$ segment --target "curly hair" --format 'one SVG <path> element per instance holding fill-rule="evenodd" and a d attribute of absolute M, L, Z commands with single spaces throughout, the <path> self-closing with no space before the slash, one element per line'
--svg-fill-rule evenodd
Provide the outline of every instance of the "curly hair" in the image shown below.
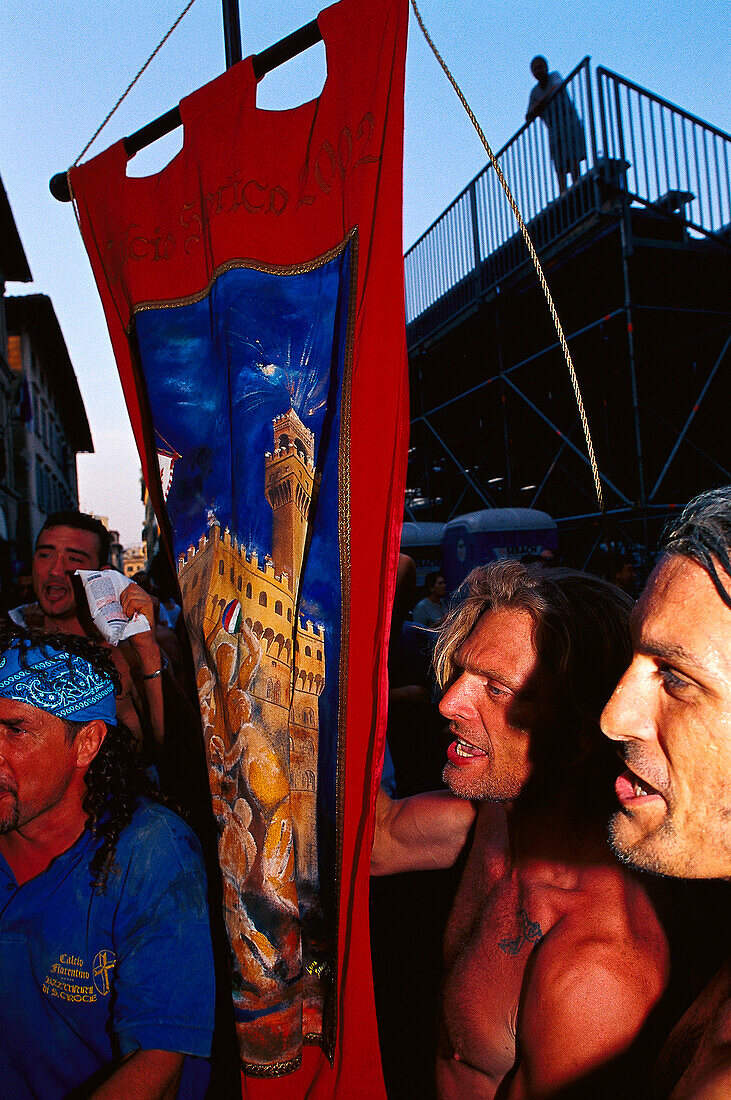
<path fill-rule="evenodd" d="M 86 792 L 82 804 L 86 819 L 86 827 L 97 842 L 90 865 L 93 887 L 100 893 L 104 891 L 110 872 L 114 870 L 116 846 L 120 835 L 131 819 L 141 796 L 156 797 L 153 784 L 139 763 L 131 731 L 119 721 L 116 727 L 105 723 L 106 734 L 98 753 L 85 773 Z M 30 648 L 51 649 L 83 658 L 100 675 L 110 679 L 117 694 L 121 689 L 120 677 L 107 651 L 97 644 L 82 636 L 15 629 L 0 631 L 0 653 L 16 643 L 20 649 L 19 660 L 23 667 L 25 654 Z M 67 743 L 72 744 L 87 722 L 60 719 L 65 726 Z"/>
<path fill-rule="evenodd" d="M 548 568 L 504 558 L 473 570 L 459 589 L 438 636 L 434 654 L 434 667 L 439 686 L 445 690 L 456 676 L 455 654 L 487 610 L 512 609 L 527 611 L 534 621 L 534 642 L 536 651 L 556 690 L 562 734 L 570 753 L 587 746 L 600 753 L 607 741 L 600 735 L 599 718 L 605 705 L 632 658 L 629 619 L 633 601 L 619 588 L 594 576 L 566 568 Z"/>
<path fill-rule="evenodd" d="M 665 555 L 686 557 L 692 559 L 708 573 L 721 599 L 731 608 L 731 485 L 704 492 L 692 500 L 683 510 L 680 516 L 668 524 L 663 535 L 662 551 Z M 728 581 L 724 584 L 719 574 L 719 564 Z"/>

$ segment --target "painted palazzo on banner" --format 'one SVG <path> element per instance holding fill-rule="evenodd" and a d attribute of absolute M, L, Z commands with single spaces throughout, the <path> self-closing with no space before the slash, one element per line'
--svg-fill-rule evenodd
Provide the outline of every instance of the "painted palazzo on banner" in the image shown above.
<path fill-rule="evenodd" d="M 310 504 L 317 485 L 313 435 L 292 408 L 273 421 L 273 451 L 264 455 L 264 492 L 272 511 L 272 552 L 261 557 L 256 549 L 247 550 L 210 514 L 207 533 L 178 560 L 178 572 L 195 656 L 214 810 L 219 826 L 219 855 L 224 885 L 224 906 L 235 971 L 234 997 L 239 1022 L 255 1045 L 256 1021 L 274 1004 L 280 1012 L 283 992 L 304 980 L 305 1030 L 307 1034 L 308 983 L 315 994 L 317 957 L 303 959 L 299 933 L 300 910 L 318 909 L 317 802 L 319 698 L 325 683 L 324 627 L 302 619 L 296 611 Z"/>

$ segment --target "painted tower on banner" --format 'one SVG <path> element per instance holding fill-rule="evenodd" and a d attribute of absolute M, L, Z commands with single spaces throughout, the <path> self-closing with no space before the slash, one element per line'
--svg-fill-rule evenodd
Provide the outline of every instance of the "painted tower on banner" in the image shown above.
<path fill-rule="evenodd" d="M 272 554 L 260 557 L 257 549 L 246 549 L 228 529 L 222 531 L 215 517 L 210 519 L 208 532 L 178 560 L 178 572 L 189 628 L 209 630 L 220 623 L 223 609 L 235 599 L 240 603 L 242 620 L 256 638 L 262 654 L 248 688 L 257 715 L 251 719 L 263 731 L 290 775 L 293 825 L 298 879 L 316 885 L 318 880 L 316 813 L 319 737 L 319 698 L 325 684 L 325 641 L 323 627 L 296 614 L 296 602 L 307 531 L 307 518 L 315 482 L 314 437 L 292 409 L 273 421 L 273 451 L 264 455 L 264 492 L 272 510 Z"/>
<path fill-rule="evenodd" d="M 273 512 L 273 534 L 272 557 L 279 569 L 289 574 L 291 587 L 296 599 L 307 533 L 307 523 L 315 476 L 314 459 L 314 437 L 312 432 L 304 426 L 295 411 L 291 409 L 273 421 L 274 439 L 274 451 L 265 455 L 265 494 Z"/>

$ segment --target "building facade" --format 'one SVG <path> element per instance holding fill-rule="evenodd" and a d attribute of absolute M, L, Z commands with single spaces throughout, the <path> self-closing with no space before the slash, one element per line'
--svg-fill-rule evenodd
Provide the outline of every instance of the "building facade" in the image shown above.
<path fill-rule="evenodd" d="M 139 571 L 146 570 L 148 561 L 146 548 L 143 544 L 126 548 L 123 552 L 123 571 L 125 576 L 132 577 Z"/>
<path fill-rule="evenodd" d="M 5 298 L 8 333 L 7 358 L 17 396 L 17 411 L 12 424 L 13 471 L 14 488 L 18 495 L 17 510 L 16 552 L 19 561 L 30 561 L 37 536 L 47 515 L 61 509 L 78 509 L 77 453 L 94 451 L 85 410 L 63 335 L 50 299 L 44 294 Z"/>
<path fill-rule="evenodd" d="M 15 478 L 14 437 L 13 424 L 24 415 L 22 398 L 17 379 L 8 363 L 8 347 L 5 302 L 5 286 L 7 281 L 28 283 L 31 279 L 31 274 L 12 212 L 2 181 L 0 181 L 0 590 L 9 591 L 13 578 L 13 565 L 17 562 L 18 508 L 20 497 Z"/>

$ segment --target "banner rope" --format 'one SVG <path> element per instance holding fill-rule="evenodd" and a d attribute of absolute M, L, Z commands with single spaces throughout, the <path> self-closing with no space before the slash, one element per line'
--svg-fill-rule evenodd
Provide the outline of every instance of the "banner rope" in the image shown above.
<path fill-rule="evenodd" d="M 196 1 L 190 0 L 158 45 L 114 105 L 96 131 L 76 159 L 72 167 L 75 167 L 97 138 L 146 69 Z"/>
<path fill-rule="evenodd" d="M 524 239 L 547 303 L 566 362 L 575 396 L 585 440 L 600 512 L 604 514 L 605 508 L 599 472 L 580 387 L 564 332 L 538 256 L 519 209 L 497 160 L 476 118 L 465 97 L 430 36 L 421 16 L 415 0 L 410 0 L 415 16 L 427 42 L 462 104 L 486 151 L 491 164 L 505 193 Z"/>

